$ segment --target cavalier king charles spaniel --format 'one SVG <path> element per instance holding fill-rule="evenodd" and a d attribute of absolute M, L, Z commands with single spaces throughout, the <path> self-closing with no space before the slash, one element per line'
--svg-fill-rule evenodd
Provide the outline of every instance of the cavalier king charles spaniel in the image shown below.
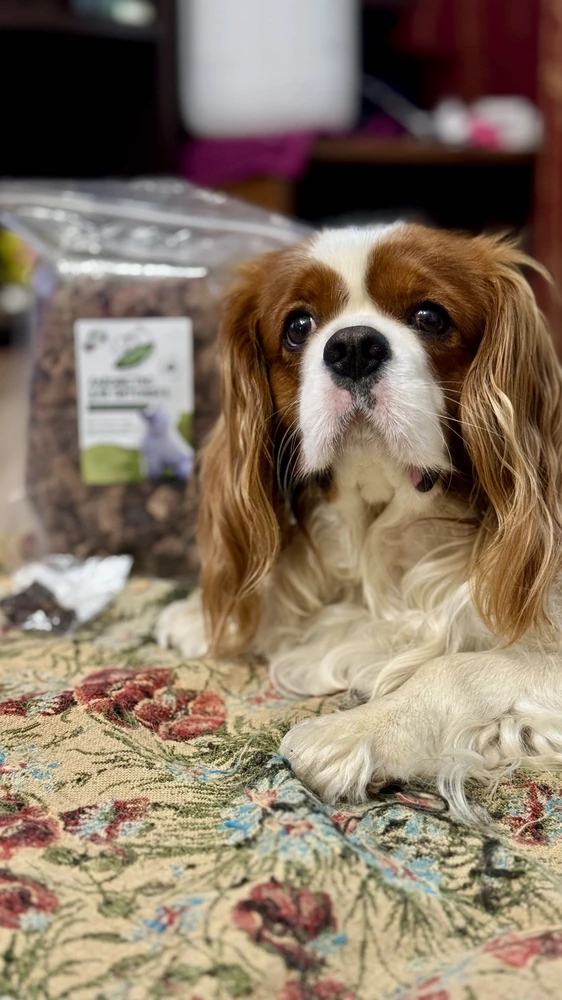
<path fill-rule="evenodd" d="M 347 689 L 356 695 L 354 708 L 301 721 L 284 738 L 281 749 L 297 775 L 323 799 L 360 801 L 388 782 L 415 780 L 437 785 L 458 816 L 472 816 L 465 789 L 466 778 L 488 779 L 516 766 L 546 769 L 562 765 L 562 375 L 546 325 L 520 268 L 542 269 L 510 242 L 496 237 L 456 235 L 406 223 L 322 231 L 295 248 L 273 252 L 245 266 L 226 302 L 221 334 L 222 414 L 203 455 L 199 540 L 203 567 L 200 591 L 164 610 L 158 625 L 159 642 L 177 647 L 186 657 L 254 651 L 266 655 L 276 688 L 292 697 L 323 696 Z"/>

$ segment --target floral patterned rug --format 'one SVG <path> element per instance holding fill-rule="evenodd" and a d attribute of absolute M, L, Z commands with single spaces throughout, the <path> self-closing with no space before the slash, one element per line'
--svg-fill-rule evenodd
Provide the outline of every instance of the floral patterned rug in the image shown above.
<path fill-rule="evenodd" d="M 263 663 L 187 661 L 154 645 L 151 634 L 158 609 L 173 596 L 168 583 L 134 579 L 102 619 L 73 637 L 46 639 L 7 632 L 0 642 L 0 781 L 0 904 L 0 1000 L 127 1000 L 265 998 L 280 1000 L 533 1000 L 562 995 L 562 778 L 545 775 L 506 781 L 484 801 L 496 821 L 488 829 L 469 829 L 452 820 L 441 798 L 410 790 L 391 789 L 359 809 L 325 807 L 297 781 L 276 751 L 282 734 L 297 718 L 342 707 L 344 698 L 286 702 L 270 686 Z"/>

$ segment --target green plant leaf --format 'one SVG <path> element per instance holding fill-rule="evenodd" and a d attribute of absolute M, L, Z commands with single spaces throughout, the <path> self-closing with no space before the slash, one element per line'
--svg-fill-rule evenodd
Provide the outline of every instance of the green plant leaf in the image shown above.
<path fill-rule="evenodd" d="M 125 976 L 139 968 L 154 958 L 154 954 L 148 954 L 140 955 L 123 958 L 110 967 L 109 971 L 118 976 Z"/>
<path fill-rule="evenodd" d="M 74 866 L 80 864 L 80 859 L 77 854 L 68 848 L 53 846 L 55 847 L 50 847 L 43 851 L 42 859 L 52 864 Z"/>
<path fill-rule="evenodd" d="M 83 940 L 88 939 L 103 941 L 109 943 L 116 943 L 123 944 L 123 939 L 121 935 L 109 932 L 97 932 L 83 935 Z"/>
<path fill-rule="evenodd" d="M 106 893 L 103 900 L 98 906 L 98 912 L 104 916 L 111 917 L 129 917 L 134 910 L 136 905 L 134 899 L 128 896 L 116 893 Z"/>
<path fill-rule="evenodd" d="M 129 859 L 125 857 L 106 851 L 91 859 L 90 866 L 97 871 L 117 871 L 121 870 L 133 861 L 135 858 Z"/>
<path fill-rule="evenodd" d="M 240 965 L 225 965 L 217 965 L 211 972 L 225 989 L 228 996 L 236 998 L 241 997 L 248 996 L 252 991 L 253 986 L 252 981 L 247 972 Z"/>
<path fill-rule="evenodd" d="M 174 985 L 177 983 L 187 983 L 191 985 L 195 984 L 204 974 L 204 970 L 187 964 L 177 964 L 167 971 L 164 977 L 167 983 Z"/>

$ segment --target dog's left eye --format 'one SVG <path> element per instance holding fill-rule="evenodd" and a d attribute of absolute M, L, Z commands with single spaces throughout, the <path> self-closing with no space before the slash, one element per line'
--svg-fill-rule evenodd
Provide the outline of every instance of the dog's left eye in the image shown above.
<path fill-rule="evenodd" d="M 425 302 L 415 308 L 411 315 L 410 321 L 412 326 L 420 332 L 430 336 L 439 336 L 448 332 L 452 325 L 451 319 L 445 309 L 438 305 L 432 302 Z"/>
<path fill-rule="evenodd" d="M 283 337 L 285 346 L 290 350 L 295 351 L 301 350 L 307 339 L 317 326 L 315 319 L 311 314 L 303 310 L 291 312 L 285 321 Z"/>

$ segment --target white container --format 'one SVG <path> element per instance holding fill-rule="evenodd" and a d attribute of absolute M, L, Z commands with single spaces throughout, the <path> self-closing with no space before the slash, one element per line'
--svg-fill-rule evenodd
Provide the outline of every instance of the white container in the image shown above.
<path fill-rule="evenodd" d="M 179 75 L 180 100 L 185 125 L 192 134 L 207 137 L 256 136 L 294 131 L 343 129 L 352 125 L 356 114 L 359 77 L 359 0 L 178 0 Z"/>

